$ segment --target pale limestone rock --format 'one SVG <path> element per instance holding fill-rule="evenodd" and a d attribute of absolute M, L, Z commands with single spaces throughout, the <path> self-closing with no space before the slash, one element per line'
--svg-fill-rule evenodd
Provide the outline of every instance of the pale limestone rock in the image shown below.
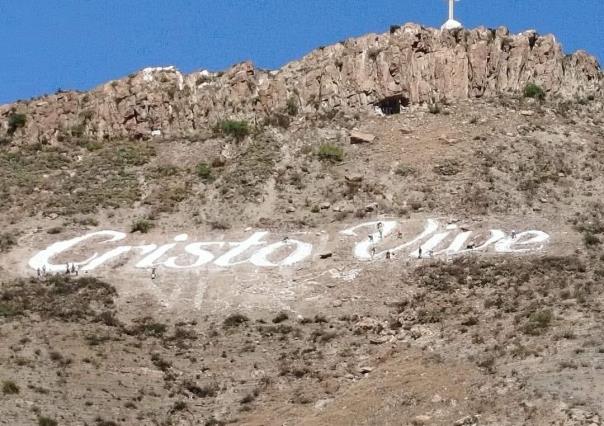
<path fill-rule="evenodd" d="M 361 132 L 356 130 L 353 130 L 350 135 L 350 144 L 354 144 L 373 143 L 375 141 L 376 137 L 375 135 L 368 133 Z"/>

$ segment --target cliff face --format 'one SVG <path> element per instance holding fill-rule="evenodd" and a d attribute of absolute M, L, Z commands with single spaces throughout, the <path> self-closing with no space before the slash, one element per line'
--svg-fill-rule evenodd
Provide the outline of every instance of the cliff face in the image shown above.
<path fill-rule="evenodd" d="M 239 64 L 223 73 L 198 72 L 184 75 L 173 68 L 149 68 L 123 79 L 110 82 L 86 93 L 64 92 L 38 99 L 0 107 L 1 128 L 0 137 L 8 137 L 15 142 L 52 142 L 66 135 L 85 136 L 93 138 L 146 137 L 153 135 L 182 136 L 197 132 L 225 118 L 236 117 L 258 120 L 286 108 L 288 100 L 297 104 L 300 111 L 308 113 L 335 108 L 349 112 L 372 108 L 377 104 L 388 105 L 388 101 L 416 103 L 442 99 L 455 100 L 520 92 L 527 82 L 535 82 L 544 88 L 548 94 L 563 97 L 602 96 L 604 77 L 595 58 L 581 51 L 566 57 L 553 36 L 539 36 L 533 31 L 511 36 L 506 28 L 442 31 L 408 24 L 383 35 L 371 34 L 317 50 L 277 71 L 258 70 L 250 63 Z M 16 113 L 25 114 L 26 122 L 10 127 L 10 116 Z"/>

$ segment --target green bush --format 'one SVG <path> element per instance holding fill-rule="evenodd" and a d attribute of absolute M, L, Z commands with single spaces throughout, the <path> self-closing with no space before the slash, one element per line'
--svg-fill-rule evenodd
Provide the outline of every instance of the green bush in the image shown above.
<path fill-rule="evenodd" d="M 210 165 L 204 162 L 200 162 L 196 167 L 196 171 L 198 176 L 203 179 L 203 180 L 208 181 L 212 180 L 212 170 Z"/>
<path fill-rule="evenodd" d="M 317 155 L 322 160 L 334 162 L 341 162 L 343 159 L 344 153 L 343 149 L 337 146 L 328 144 L 322 144 L 319 148 Z"/>
<path fill-rule="evenodd" d="M 533 83 L 529 83 L 525 86 L 524 91 L 524 97 L 527 98 L 531 98 L 535 99 L 542 100 L 545 98 L 545 93 L 543 89 L 539 86 Z"/>
<path fill-rule="evenodd" d="M 154 226 L 152 222 L 146 219 L 137 219 L 137 220 L 133 222 L 131 229 L 131 233 L 139 232 L 142 233 L 147 233 Z"/>
<path fill-rule="evenodd" d="M 25 114 L 15 113 L 13 113 L 9 115 L 8 120 L 8 131 L 10 134 L 14 133 L 17 129 L 22 128 L 25 126 L 27 119 Z"/>
<path fill-rule="evenodd" d="M 236 120 L 225 120 L 219 123 L 219 127 L 222 133 L 226 135 L 231 136 L 238 140 L 241 140 L 250 134 L 250 128 L 247 122 L 243 120 L 240 121 Z"/>

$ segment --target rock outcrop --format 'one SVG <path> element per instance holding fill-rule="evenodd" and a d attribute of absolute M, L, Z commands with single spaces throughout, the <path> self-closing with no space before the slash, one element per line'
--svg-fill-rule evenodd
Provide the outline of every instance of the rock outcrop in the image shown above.
<path fill-rule="evenodd" d="M 180 136 L 197 133 L 222 119 L 235 117 L 258 121 L 290 107 L 304 114 L 335 109 L 351 112 L 378 107 L 387 112 L 393 112 L 402 105 L 446 99 L 450 101 L 469 98 L 497 96 L 502 93 L 519 93 L 527 82 L 537 83 L 551 96 L 569 97 L 602 96 L 603 75 L 595 58 L 583 52 L 565 55 L 553 35 L 541 36 L 532 31 L 512 36 L 506 28 L 441 31 L 408 24 L 381 35 L 371 34 L 315 50 L 300 60 L 288 64 L 276 72 L 257 69 L 249 62 L 241 63 L 222 73 L 199 72 L 183 75 L 174 68 L 148 68 L 120 80 L 112 81 L 86 93 L 66 92 L 0 107 L 0 138 L 10 138 L 14 142 L 52 142 L 68 136 L 83 136 L 96 139 L 125 137 Z M 24 114 L 25 120 L 12 127 L 9 120 L 13 114 Z"/>

